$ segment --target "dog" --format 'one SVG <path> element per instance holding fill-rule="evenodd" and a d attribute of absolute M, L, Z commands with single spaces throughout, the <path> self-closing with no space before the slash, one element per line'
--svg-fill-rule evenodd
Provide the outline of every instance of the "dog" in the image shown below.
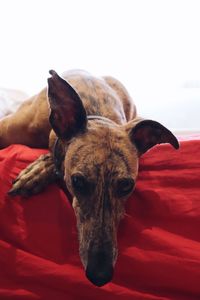
<path fill-rule="evenodd" d="M 137 116 L 136 107 L 124 86 L 116 79 L 112 77 L 97 78 L 84 71 L 73 71 L 65 72 L 61 78 L 55 71 L 50 70 L 51 76 L 48 80 L 48 90 L 44 89 L 37 95 L 29 99 L 13 114 L 0 120 L 0 148 L 17 143 L 36 148 L 49 148 L 49 153 L 43 155 L 21 172 L 14 182 L 9 194 L 14 196 L 18 194 L 28 196 L 38 193 L 50 183 L 59 179 L 64 181 L 63 186 L 68 190 L 72 197 L 72 204 L 76 216 L 79 239 L 79 251 L 81 260 L 85 270 L 86 277 L 96 286 L 102 286 L 112 280 L 113 274 L 118 252 L 117 247 L 117 230 L 120 220 L 124 217 L 126 200 L 133 192 L 138 173 L 139 157 L 158 143 L 170 143 L 175 149 L 179 149 L 179 144 L 175 136 L 164 125 L 152 120 L 145 120 Z"/>

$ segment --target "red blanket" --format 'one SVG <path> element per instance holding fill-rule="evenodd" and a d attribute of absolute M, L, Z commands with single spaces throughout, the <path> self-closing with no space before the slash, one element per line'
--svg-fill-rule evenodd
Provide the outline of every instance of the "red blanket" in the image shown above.
<path fill-rule="evenodd" d="M 0 151 L 0 299 L 17 299 L 72 300 L 85 299 L 90 300 L 131 299 L 182 300 L 200 299 L 200 140 L 181 141 L 181 149 L 177 152 L 168 145 L 162 145 L 155 147 L 144 155 L 141 160 L 139 176 L 134 194 L 127 202 L 127 213 L 120 225 L 118 238 L 119 254 L 113 281 L 101 288 L 93 286 L 85 277 L 78 253 L 78 246 L 75 219 L 72 208 L 63 192 L 55 185 L 51 185 L 42 193 L 27 199 L 18 197 L 12 198 L 7 195 L 11 182 L 22 169 L 45 151 L 18 145 L 11 146 L 4 150 Z"/>

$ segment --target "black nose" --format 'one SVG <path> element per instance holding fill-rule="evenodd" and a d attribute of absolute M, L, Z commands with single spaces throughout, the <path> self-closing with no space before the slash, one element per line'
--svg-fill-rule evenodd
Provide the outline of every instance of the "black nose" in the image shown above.
<path fill-rule="evenodd" d="M 114 267 L 110 266 L 103 267 L 97 270 L 95 270 L 89 266 L 88 266 L 86 270 L 86 277 L 95 285 L 99 287 L 100 287 L 111 281 L 113 276 L 113 268 Z"/>
<path fill-rule="evenodd" d="M 92 255 L 88 258 L 88 262 L 86 270 L 86 277 L 95 285 L 99 287 L 104 285 L 112 280 L 113 274 L 113 268 L 112 263 L 105 253 L 100 252 Z"/>

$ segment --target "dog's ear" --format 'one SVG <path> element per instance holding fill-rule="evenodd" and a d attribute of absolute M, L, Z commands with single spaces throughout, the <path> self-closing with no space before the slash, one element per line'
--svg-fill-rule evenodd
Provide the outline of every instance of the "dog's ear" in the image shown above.
<path fill-rule="evenodd" d="M 151 120 L 143 120 L 139 122 L 129 131 L 129 134 L 131 141 L 135 144 L 137 149 L 139 153 L 139 155 L 141 155 L 151 148 L 157 144 L 166 143 L 170 143 L 175 149 L 179 149 L 179 144 L 177 139 L 170 130 L 169 130 L 161 124 L 155 121 Z"/>
<path fill-rule="evenodd" d="M 86 130 L 87 120 L 86 112 L 84 108 L 83 104 L 79 96 L 69 83 L 68 83 L 58 75 L 55 71 L 52 70 L 48 72 L 53 76 L 50 78 L 48 78 L 48 96 L 50 107 L 50 112 L 49 121 L 53 129 L 58 137 L 69 140 L 70 139 L 78 134 L 82 133 Z"/>

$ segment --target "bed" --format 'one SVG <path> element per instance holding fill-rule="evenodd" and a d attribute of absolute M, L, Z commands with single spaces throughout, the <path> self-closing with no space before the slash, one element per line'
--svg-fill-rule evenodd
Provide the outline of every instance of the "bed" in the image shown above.
<path fill-rule="evenodd" d="M 22 145 L 12 145 L 0 151 L 0 299 L 11 299 L 30 300 L 34 299 L 55 300 L 103 299 L 164 300 L 191 300 L 200 299 L 200 135 L 196 135 L 180 138 L 181 149 L 176 151 L 166 144 L 154 147 L 141 158 L 139 176 L 134 193 L 126 203 L 126 214 L 119 227 L 118 237 L 119 253 L 113 281 L 100 288 L 93 286 L 85 277 L 78 253 L 78 244 L 75 217 L 70 203 L 61 189 L 55 184 L 50 185 L 45 191 L 28 199 L 17 196 L 13 198 L 7 195 L 12 181 L 20 171 L 36 158 L 47 150 L 32 149 Z"/>

